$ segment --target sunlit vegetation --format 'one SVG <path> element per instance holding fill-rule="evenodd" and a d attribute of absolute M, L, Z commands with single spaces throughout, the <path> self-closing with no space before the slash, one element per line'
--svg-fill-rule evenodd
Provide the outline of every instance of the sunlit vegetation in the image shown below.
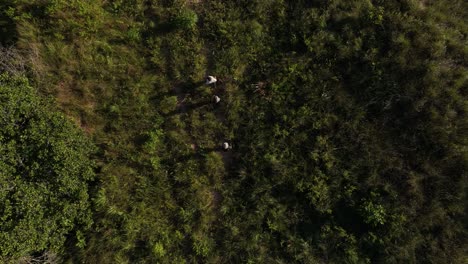
<path fill-rule="evenodd" d="M 25 78 L 2 74 L 0 78 L 0 97 L 2 118 L 0 122 L 0 184 L 1 188 L 0 197 L 1 210 L 0 235 L 0 251 L 6 260 L 17 257 L 24 257 L 44 250 L 45 254 L 61 254 L 67 236 L 73 238 L 79 248 L 84 246 L 85 240 L 83 232 L 88 231 L 92 223 L 88 191 L 88 183 L 94 178 L 93 163 L 89 157 L 93 150 L 93 146 L 80 130 L 61 114 L 51 111 L 50 104 L 39 97 L 29 85 Z"/>
<path fill-rule="evenodd" d="M 31 260 L 74 263 L 462 263 L 467 261 L 467 116 L 467 2 L 460 0 L 289 1 L 285 0 L 106 0 L 5 0 L 0 3 L 1 44 L 0 119 L 0 253 L 5 263 Z M 218 82 L 208 86 L 203 83 L 207 74 L 217 76 Z M 229 142 L 233 149 L 223 152 L 221 143 Z M 215 94 L 222 100 L 217 105 L 212 102 Z"/>

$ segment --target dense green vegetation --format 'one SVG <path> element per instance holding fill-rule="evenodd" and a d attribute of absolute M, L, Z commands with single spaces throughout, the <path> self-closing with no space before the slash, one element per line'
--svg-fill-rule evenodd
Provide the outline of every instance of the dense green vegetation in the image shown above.
<path fill-rule="evenodd" d="M 4 109 L 0 129 L 0 185 L 1 191 L 0 254 L 7 261 L 57 254 L 56 262 L 83 263 L 463 263 L 468 260 L 467 244 L 467 109 L 467 5 L 466 1 L 381 0 L 313 0 L 204 0 L 200 1 L 168 0 L 97 1 L 93 0 L 3 0 L 0 4 L 1 43 L 15 46 L 15 62 L 0 67 L 5 73 L 0 81 L 0 109 Z M 202 85 L 207 73 L 219 77 L 216 86 Z M 233 150 L 222 153 L 218 147 L 226 140 L 233 143 Z M 60 115 L 47 111 L 55 103 L 74 125 Z M 209 103 L 214 93 L 222 98 L 219 106 Z M 43 97 L 55 98 L 53 103 L 39 97 L 34 89 Z"/>
<path fill-rule="evenodd" d="M 0 253 L 6 257 L 23 257 L 36 252 L 46 251 L 50 254 L 59 253 L 67 237 L 72 236 L 80 246 L 85 245 L 83 231 L 87 231 L 92 223 L 87 184 L 93 178 L 94 174 L 89 156 L 93 149 L 90 143 L 78 129 L 61 114 L 50 111 L 50 105 L 40 99 L 24 78 L 5 75 L 0 75 L 0 110 L 2 114 L 0 137 L 0 210 L 1 214 L 0 231 Z"/>

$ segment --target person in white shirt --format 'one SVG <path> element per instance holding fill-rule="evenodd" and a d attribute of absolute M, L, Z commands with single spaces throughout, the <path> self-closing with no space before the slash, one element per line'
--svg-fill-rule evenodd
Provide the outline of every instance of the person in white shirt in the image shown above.
<path fill-rule="evenodd" d="M 217 81 L 216 77 L 212 76 L 207 76 L 206 81 L 206 85 L 208 85 L 216 83 Z"/>

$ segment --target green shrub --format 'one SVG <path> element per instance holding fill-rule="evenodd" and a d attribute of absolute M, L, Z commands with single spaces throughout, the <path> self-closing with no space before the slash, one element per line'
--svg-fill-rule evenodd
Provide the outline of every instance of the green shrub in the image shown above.
<path fill-rule="evenodd" d="M 37 95 L 25 79 L 0 75 L 0 111 L 3 115 L 0 123 L 0 255 L 5 256 L 20 257 L 47 250 L 60 253 L 67 237 L 76 235 L 80 246 L 85 245 L 80 230 L 89 228 L 91 224 L 91 213 L 89 209 L 88 190 L 88 182 L 94 178 L 93 163 L 89 157 L 94 150 L 93 146 L 80 130 L 61 114 L 51 110 L 51 106 Z"/>
<path fill-rule="evenodd" d="M 176 96 L 173 96 L 165 98 L 160 102 L 160 108 L 162 113 L 167 114 L 175 110 L 177 106 L 177 98 Z"/>
<path fill-rule="evenodd" d="M 196 13 L 192 10 L 188 9 L 183 9 L 180 11 L 171 19 L 171 25 L 177 29 L 188 30 L 193 29 L 198 21 L 198 17 Z"/>

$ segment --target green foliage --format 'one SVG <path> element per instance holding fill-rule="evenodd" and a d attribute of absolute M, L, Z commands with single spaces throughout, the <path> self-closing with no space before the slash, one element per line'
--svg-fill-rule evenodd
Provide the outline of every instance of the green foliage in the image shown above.
<path fill-rule="evenodd" d="M 32 82 L 41 92 L 54 96 L 61 110 L 82 127 L 99 147 L 96 160 L 99 165 L 97 186 L 93 196 L 93 229 L 87 232 L 77 232 L 72 244 L 87 245 L 82 249 L 70 246 L 62 257 L 71 262 L 105 263 L 462 263 L 466 258 L 466 172 L 468 163 L 466 151 L 466 31 L 466 3 L 460 0 L 452 1 L 286 1 L 282 0 L 132 1 L 21 1 L 8 1 L 2 13 L 17 31 L 16 45 L 28 64 Z M 218 77 L 216 86 L 202 85 L 206 74 Z M 232 142 L 233 150 L 221 152 L 218 147 L 225 141 Z M 211 98 L 215 94 L 221 97 L 221 103 L 213 106 Z M 37 170 L 42 167 L 32 163 L 25 172 Z M 12 204 L 5 207 L 5 215 L 13 215 Z M 39 192 L 29 191 L 31 197 L 46 197 Z M 16 142 L 4 145 L 4 149 L 15 149 Z M 61 234 L 50 235 L 60 241 Z"/>
<path fill-rule="evenodd" d="M 198 21 L 198 17 L 196 13 L 193 10 L 185 8 L 182 8 L 171 20 L 171 25 L 178 29 L 186 30 L 190 30 L 193 29 Z"/>
<path fill-rule="evenodd" d="M 0 110 L 3 114 L 0 123 L 0 183 L 1 193 L 0 252 L 1 256 L 19 257 L 46 251 L 61 252 L 67 237 L 76 235 L 79 247 L 85 246 L 82 232 L 88 230 L 92 222 L 90 215 L 88 196 L 88 182 L 94 178 L 93 167 L 89 157 L 94 150 L 92 145 L 79 129 L 62 115 L 50 110 L 49 103 L 40 98 L 25 78 L 14 77 L 4 74 L 0 76 Z"/>
<path fill-rule="evenodd" d="M 369 224 L 373 226 L 381 225 L 385 224 L 385 211 L 382 205 L 374 204 L 373 203 L 369 201 L 364 204 L 362 210 L 364 214 L 364 221 Z"/>
<path fill-rule="evenodd" d="M 177 105 L 177 97 L 175 96 L 170 96 L 172 97 L 168 97 L 161 101 L 161 111 L 165 114 L 171 113 L 170 112 L 175 110 Z"/>

